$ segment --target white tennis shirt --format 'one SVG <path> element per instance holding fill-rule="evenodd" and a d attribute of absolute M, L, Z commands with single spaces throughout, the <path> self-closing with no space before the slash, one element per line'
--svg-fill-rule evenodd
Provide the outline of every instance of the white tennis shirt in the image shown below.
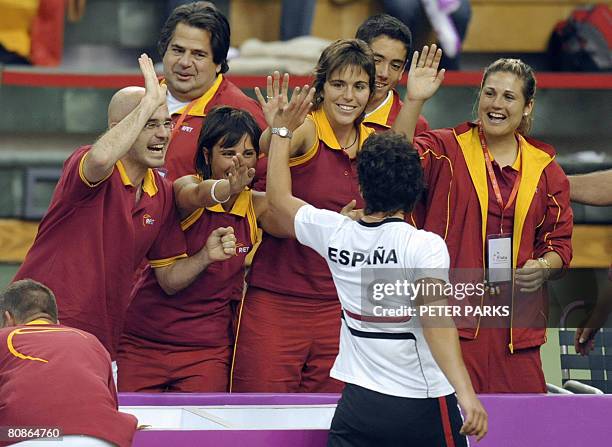
<path fill-rule="evenodd" d="M 373 282 L 392 283 L 396 281 L 411 282 L 424 278 L 434 278 L 448 282 L 449 255 L 445 243 L 438 235 L 415 228 L 401 219 L 392 218 L 376 223 L 354 221 L 338 213 L 305 205 L 299 209 L 295 217 L 295 233 L 299 242 L 313 249 L 325 258 L 331 271 L 343 310 L 339 352 L 329 376 L 339 380 L 389 395 L 414 398 L 434 398 L 452 394 L 454 390 L 434 360 L 424 337 L 418 314 L 403 318 L 380 318 L 382 310 L 375 311 L 372 306 L 392 304 L 415 308 L 410 295 L 398 294 L 377 300 L 372 298 Z"/>

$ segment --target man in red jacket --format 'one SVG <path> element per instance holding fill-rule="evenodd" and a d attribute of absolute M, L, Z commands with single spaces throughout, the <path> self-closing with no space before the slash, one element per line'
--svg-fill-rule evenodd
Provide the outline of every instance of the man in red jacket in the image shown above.
<path fill-rule="evenodd" d="M 12 283 L 0 296 L 0 313 L 3 324 L 0 332 L 0 447 L 24 440 L 20 427 L 37 428 L 33 432 L 35 436 L 60 442 L 64 445 L 83 446 L 130 446 L 138 423 L 134 416 L 119 412 L 109 354 L 93 334 L 58 324 L 55 296 L 47 287 L 30 279 L 26 279 Z"/>

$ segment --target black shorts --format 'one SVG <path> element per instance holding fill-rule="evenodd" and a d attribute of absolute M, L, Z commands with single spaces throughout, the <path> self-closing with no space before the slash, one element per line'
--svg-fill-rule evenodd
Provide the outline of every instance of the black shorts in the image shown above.
<path fill-rule="evenodd" d="M 467 438 L 459 434 L 463 420 L 454 394 L 439 398 L 428 398 L 424 399 L 397 397 L 380 393 L 352 384 L 346 384 L 332 421 L 327 446 L 334 447 L 468 447 Z"/>

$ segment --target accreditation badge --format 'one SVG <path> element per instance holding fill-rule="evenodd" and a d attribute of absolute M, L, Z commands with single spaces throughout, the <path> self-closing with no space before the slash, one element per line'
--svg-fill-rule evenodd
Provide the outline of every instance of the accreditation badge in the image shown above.
<path fill-rule="evenodd" d="M 487 236 L 487 280 L 489 284 L 496 283 L 508 282 L 512 280 L 512 234 L 495 234 Z"/>

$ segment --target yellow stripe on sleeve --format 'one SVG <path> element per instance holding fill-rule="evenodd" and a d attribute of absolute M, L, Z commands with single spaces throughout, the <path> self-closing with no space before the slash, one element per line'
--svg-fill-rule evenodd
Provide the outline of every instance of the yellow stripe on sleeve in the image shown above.
<path fill-rule="evenodd" d="M 188 257 L 186 253 L 183 253 L 183 254 L 169 258 L 162 259 L 156 260 L 149 260 L 149 265 L 153 268 L 157 268 L 166 267 L 171 265 L 175 263 L 177 260 Z"/>
<path fill-rule="evenodd" d="M 89 155 L 89 151 L 84 154 L 79 163 L 79 175 L 81 179 L 88 187 L 92 187 L 92 188 L 96 187 L 102 183 L 106 180 L 111 176 L 114 169 L 114 166 L 113 168 L 106 177 L 95 183 L 90 182 L 85 176 L 84 171 L 84 164 L 85 158 Z"/>

